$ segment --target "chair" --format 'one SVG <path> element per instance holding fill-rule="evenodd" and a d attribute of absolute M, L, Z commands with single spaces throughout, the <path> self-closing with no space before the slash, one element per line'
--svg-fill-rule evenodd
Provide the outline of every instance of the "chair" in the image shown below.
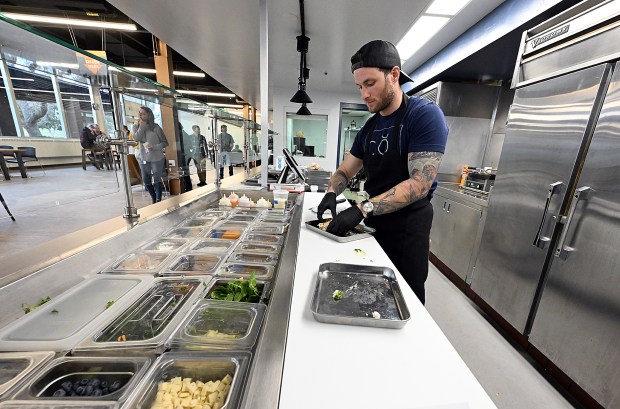
<path fill-rule="evenodd" d="M 27 169 L 27 162 L 32 162 L 36 161 L 39 165 L 45 176 L 46 173 L 41 163 L 38 159 L 36 155 L 36 148 L 31 146 L 19 146 L 16 148 L 25 151 L 21 154 L 22 160 Z M 7 160 L 7 162 L 18 163 L 16 157 Z"/>
<path fill-rule="evenodd" d="M 0 194 L 0 201 L 13 221 L 15 221 L 15 219 L 13 215 L 11 213 L 1 193 Z"/>

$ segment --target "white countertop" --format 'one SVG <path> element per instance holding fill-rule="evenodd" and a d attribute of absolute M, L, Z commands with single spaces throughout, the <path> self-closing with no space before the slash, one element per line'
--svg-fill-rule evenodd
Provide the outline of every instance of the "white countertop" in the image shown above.
<path fill-rule="evenodd" d="M 305 193 L 288 333 L 279 409 L 351 408 L 465 409 L 497 408 L 426 310 L 417 299 L 373 237 L 347 243 L 339 243 L 306 228 L 304 222 L 317 219 L 309 209 L 320 202 L 324 193 Z M 385 266 L 394 269 L 412 318 L 403 329 L 390 329 L 328 324 L 315 321 L 310 307 L 319 265 L 328 262 Z M 353 253 L 357 247 L 367 252 L 365 257 Z"/>

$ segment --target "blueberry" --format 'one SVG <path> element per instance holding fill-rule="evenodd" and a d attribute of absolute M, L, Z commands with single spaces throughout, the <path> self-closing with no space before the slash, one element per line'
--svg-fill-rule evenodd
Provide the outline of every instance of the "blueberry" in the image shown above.
<path fill-rule="evenodd" d="M 100 386 L 101 382 L 98 378 L 95 378 L 90 381 L 90 385 L 94 386 L 92 387 L 94 388 L 98 388 Z"/>
<path fill-rule="evenodd" d="M 102 396 L 102 390 L 97 388 L 97 389 L 94 390 L 93 396 L 98 397 L 98 396 Z"/>
<path fill-rule="evenodd" d="M 76 394 L 80 396 L 84 396 L 86 387 L 82 386 L 80 386 L 75 390 Z"/>
<path fill-rule="evenodd" d="M 116 380 L 109 386 L 109 389 L 112 393 L 121 387 L 121 385 L 120 381 Z"/>
<path fill-rule="evenodd" d="M 85 387 L 85 396 L 92 396 L 94 391 L 94 390 L 93 386 L 89 385 Z"/>
<path fill-rule="evenodd" d="M 104 388 L 100 391 L 102 391 L 102 395 L 106 395 L 110 393 L 108 388 Z"/>
<path fill-rule="evenodd" d="M 69 394 L 69 396 L 78 396 L 76 392 L 75 391 L 71 391 Z"/>
<path fill-rule="evenodd" d="M 62 397 L 66 396 L 66 391 L 63 389 L 59 389 L 54 392 L 52 396 L 55 397 Z"/>
<path fill-rule="evenodd" d="M 80 381 L 80 386 L 84 386 L 88 385 L 89 381 L 87 378 L 85 378 Z"/>
<path fill-rule="evenodd" d="M 100 387 L 103 389 L 103 388 L 107 388 L 108 386 L 108 382 L 104 380 L 105 381 L 101 381 Z"/>
<path fill-rule="evenodd" d="M 73 386 L 72 382 L 70 381 L 64 381 L 61 386 L 66 392 L 70 392 L 72 390 Z"/>

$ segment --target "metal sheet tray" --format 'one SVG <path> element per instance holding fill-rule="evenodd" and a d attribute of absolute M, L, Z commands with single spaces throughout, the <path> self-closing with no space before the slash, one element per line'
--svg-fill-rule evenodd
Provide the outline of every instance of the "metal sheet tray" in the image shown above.
<path fill-rule="evenodd" d="M 323 235 L 329 238 L 338 242 L 349 242 L 366 238 L 370 237 L 374 234 L 376 230 L 370 227 L 360 224 L 352 230 L 348 232 L 346 236 L 338 236 L 328 232 L 321 230 L 318 226 L 321 222 L 318 220 L 314 220 L 306 222 L 306 227 L 311 230 Z"/>
<path fill-rule="evenodd" d="M 342 264 L 338 263 L 326 263 L 320 265 L 311 307 L 315 319 L 320 322 L 350 325 L 390 328 L 403 328 L 410 318 L 410 314 L 401 292 L 394 273 L 390 268 L 384 267 Z M 343 294 L 340 300 L 334 300 L 334 294 L 335 290 L 340 290 Z M 380 317 L 375 318 L 373 313 L 378 313 Z"/>

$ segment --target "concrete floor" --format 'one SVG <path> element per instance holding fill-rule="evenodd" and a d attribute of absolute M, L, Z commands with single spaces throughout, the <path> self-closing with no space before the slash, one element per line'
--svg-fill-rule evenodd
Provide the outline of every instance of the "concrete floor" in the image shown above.
<path fill-rule="evenodd" d="M 555 409 L 580 407 L 566 399 L 519 349 L 506 340 L 475 305 L 431 264 L 427 284 L 427 308 L 440 327 L 499 409 Z M 11 181 L 0 181 L 0 190 L 17 221 L 12 222 L 0 207 L 0 266 L 3 256 L 28 249 L 46 241 L 121 215 L 124 207 L 124 193 L 117 183 L 117 177 L 113 171 L 98 171 L 92 166 L 85 171 L 78 167 L 48 169 L 46 175 L 34 169 L 30 172 L 31 178 L 23 179 L 13 172 Z M 147 206 L 151 203 L 150 197 L 139 185 L 132 189 L 136 208 Z M 207 181 L 213 183 L 215 175 L 213 170 L 207 174 Z M 243 172 L 243 168 L 235 167 L 235 174 Z M 194 185 L 199 181 L 193 176 Z"/>

